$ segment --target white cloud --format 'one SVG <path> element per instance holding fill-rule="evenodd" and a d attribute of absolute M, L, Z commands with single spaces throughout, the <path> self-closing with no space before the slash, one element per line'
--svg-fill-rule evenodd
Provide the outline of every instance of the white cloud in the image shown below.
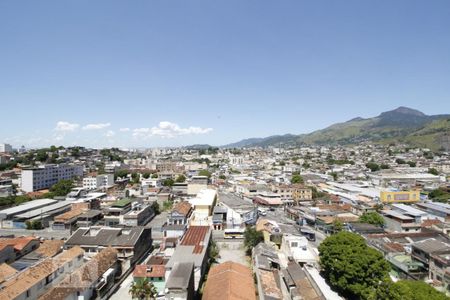
<path fill-rule="evenodd" d="M 107 137 L 113 137 L 115 134 L 115 132 L 111 130 L 108 130 L 105 135 Z"/>
<path fill-rule="evenodd" d="M 97 123 L 95 124 L 88 124 L 82 127 L 83 130 L 97 130 L 106 128 L 110 126 L 112 124 L 108 123 Z"/>
<path fill-rule="evenodd" d="M 126 132 L 130 131 L 130 128 L 120 128 L 119 131 L 122 132 Z"/>
<path fill-rule="evenodd" d="M 133 130 L 133 137 L 144 137 L 157 136 L 165 138 L 173 138 L 178 136 L 187 135 L 192 135 L 205 134 L 210 132 L 214 129 L 210 128 L 204 128 L 191 126 L 186 128 L 181 128 L 178 124 L 166 121 L 162 121 L 156 126 L 149 128 L 138 128 Z"/>
<path fill-rule="evenodd" d="M 63 121 L 58 121 L 54 130 L 57 131 L 66 132 L 70 132 L 74 131 L 79 128 L 80 125 L 75 123 L 71 123 Z"/>

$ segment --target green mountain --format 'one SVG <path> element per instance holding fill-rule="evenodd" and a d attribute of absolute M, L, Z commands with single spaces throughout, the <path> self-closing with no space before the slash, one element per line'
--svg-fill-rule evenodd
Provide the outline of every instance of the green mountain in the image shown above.
<path fill-rule="evenodd" d="M 378 142 L 382 143 L 387 142 L 401 141 L 416 146 L 426 147 L 436 150 L 442 147 L 447 148 L 447 140 L 450 133 L 450 115 L 439 115 L 429 116 L 419 111 L 405 107 L 400 107 L 394 110 L 382 113 L 376 117 L 364 119 L 359 117 L 342 123 L 335 124 L 324 129 L 307 134 L 295 135 L 283 135 L 257 139 L 249 143 L 254 139 L 249 139 L 236 143 L 227 145 L 223 147 L 253 147 L 257 146 L 262 147 L 282 145 L 329 145 L 338 144 L 343 145 L 360 143 L 366 141 Z"/>

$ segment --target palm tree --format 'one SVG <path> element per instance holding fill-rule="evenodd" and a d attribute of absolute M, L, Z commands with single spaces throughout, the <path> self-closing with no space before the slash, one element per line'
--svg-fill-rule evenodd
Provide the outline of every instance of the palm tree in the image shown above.
<path fill-rule="evenodd" d="M 129 290 L 129 292 L 131 295 L 133 299 L 145 300 L 152 299 L 156 299 L 157 293 L 157 291 L 155 287 L 152 282 L 149 281 L 148 278 L 140 278 L 133 282 Z"/>

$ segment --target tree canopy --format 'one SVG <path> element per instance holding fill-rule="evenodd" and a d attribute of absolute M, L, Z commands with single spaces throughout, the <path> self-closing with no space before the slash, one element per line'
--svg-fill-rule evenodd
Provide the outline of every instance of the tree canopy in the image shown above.
<path fill-rule="evenodd" d="M 366 223 L 379 226 L 383 226 L 385 222 L 382 216 L 376 212 L 366 212 L 359 218 L 359 222 L 364 223 Z"/>
<path fill-rule="evenodd" d="M 180 183 L 182 183 L 186 181 L 186 177 L 184 175 L 180 175 L 176 178 L 175 182 Z"/>
<path fill-rule="evenodd" d="M 379 285 L 387 278 L 390 267 L 389 263 L 384 259 L 381 253 L 374 249 L 367 246 L 364 239 L 358 235 L 346 231 L 342 231 L 326 238 L 319 247 L 320 257 L 320 263 L 322 267 L 322 272 L 324 276 L 333 287 L 343 296 L 350 299 L 367 299 L 376 292 Z"/>
<path fill-rule="evenodd" d="M 247 249 L 247 253 L 249 254 L 254 247 L 264 240 L 264 237 L 262 232 L 261 231 L 257 231 L 256 228 L 252 227 L 247 227 L 244 233 L 244 244 Z"/>
<path fill-rule="evenodd" d="M 155 299 L 157 295 L 157 291 L 155 285 L 146 278 L 140 278 L 136 280 L 135 280 L 130 287 L 129 292 L 131 295 L 133 299 L 145 300 L 148 299 Z"/>
<path fill-rule="evenodd" d="M 368 162 L 367 164 L 366 162 L 366 167 L 370 169 L 372 173 L 373 172 L 380 170 L 380 166 L 377 163 L 373 162 Z"/>
<path fill-rule="evenodd" d="M 304 182 L 304 181 L 303 177 L 299 174 L 294 174 L 291 179 L 291 183 L 294 184 L 303 184 Z"/>
<path fill-rule="evenodd" d="M 441 188 L 439 188 L 432 191 L 428 194 L 429 198 L 430 198 L 434 201 L 447 203 L 450 199 L 450 194 L 447 189 Z"/>
<path fill-rule="evenodd" d="M 59 181 L 50 188 L 50 192 L 52 192 L 54 196 L 66 196 L 70 191 L 73 187 L 73 182 L 72 180 L 68 180 L 64 179 Z"/>
<path fill-rule="evenodd" d="M 164 186 L 173 186 L 174 182 L 174 180 L 170 178 L 166 179 L 162 182 L 163 187 Z"/>
<path fill-rule="evenodd" d="M 439 171 L 437 169 L 433 168 L 429 168 L 428 171 L 429 174 L 436 175 L 436 176 L 439 175 Z"/>
<path fill-rule="evenodd" d="M 199 176 L 205 176 L 209 178 L 211 177 L 211 173 L 207 170 L 200 170 L 198 173 Z"/>

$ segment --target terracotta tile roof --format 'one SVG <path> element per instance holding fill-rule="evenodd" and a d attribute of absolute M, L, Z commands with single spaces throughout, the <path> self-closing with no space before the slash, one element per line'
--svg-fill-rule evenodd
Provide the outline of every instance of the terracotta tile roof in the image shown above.
<path fill-rule="evenodd" d="M 18 271 L 7 264 L 6 263 L 2 263 L 1 265 L 0 263 L 0 283 L 4 282 L 5 281 L 12 276 L 18 272 Z"/>
<path fill-rule="evenodd" d="M 204 290 L 202 299 L 209 300 L 256 300 L 256 292 L 252 273 L 250 269 L 243 265 L 235 262 L 228 261 L 228 262 L 213 266 L 210 270 Z"/>
<path fill-rule="evenodd" d="M 86 210 L 78 209 L 73 209 L 69 211 L 54 217 L 54 221 L 61 222 L 65 222 L 73 218 L 82 214 Z"/>
<path fill-rule="evenodd" d="M 206 235 L 210 230 L 210 226 L 190 226 L 186 232 L 181 242 L 181 245 L 188 246 L 194 246 L 193 252 L 194 254 L 198 254 L 202 252 L 204 246 L 208 246 L 207 245 L 203 245 Z"/>
<path fill-rule="evenodd" d="M 37 241 L 37 238 L 32 236 L 26 236 L 26 237 L 6 238 L 0 238 L 0 249 L 4 248 L 7 244 L 13 246 L 16 251 L 22 251 L 24 247 L 25 247 L 32 241 Z"/>
<path fill-rule="evenodd" d="M 277 284 L 276 276 L 278 276 L 278 275 L 275 271 L 271 271 L 259 270 L 258 271 L 260 275 L 262 289 L 265 296 L 274 298 L 275 299 L 282 299 L 282 293 L 280 289 Z"/>
<path fill-rule="evenodd" d="M 424 220 L 421 225 L 421 227 L 432 227 L 433 225 L 437 225 L 443 223 L 439 220 L 435 219 L 430 219 L 428 220 Z"/>
<path fill-rule="evenodd" d="M 167 261 L 168 260 L 164 258 L 164 256 L 153 255 L 147 260 L 146 264 L 151 265 L 164 265 Z"/>
<path fill-rule="evenodd" d="M 135 277 L 142 278 L 150 278 L 161 277 L 165 277 L 165 266 L 163 265 L 137 265 L 134 270 L 133 272 L 133 276 Z"/>
<path fill-rule="evenodd" d="M 42 255 L 44 257 L 52 257 L 56 255 L 62 251 L 62 247 L 64 246 L 64 241 L 58 240 L 45 240 L 35 252 Z"/>
<path fill-rule="evenodd" d="M 47 259 L 29 268 L 13 277 L 3 284 L 4 288 L 0 292 L 0 299 L 14 299 L 37 284 L 39 282 L 51 274 L 57 271 L 60 266 L 75 259 L 78 255 L 83 255 L 84 251 L 79 247 L 74 247 L 66 251 L 53 258 Z"/>
<path fill-rule="evenodd" d="M 191 204 L 187 201 L 183 201 L 178 203 L 174 206 L 173 211 L 175 211 L 182 215 L 187 216 L 192 208 Z"/>
<path fill-rule="evenodd" d="M 392 252 L 405 252 L 405 250 L 403 246 L 399 243 L 391 242 L 387 242 L 389 243 L 385 243 L 384 246 L 386 249 Z"/>
<path fill-rule="evenodd" d="M 88 289 L 110 268 L 117 262 L 117 250 L 113 248 L 105 248 L 86 263 L 71 274 L 67 275 L 61 282 L 54 286 L 44 294 L 37 299 L 41 300 L 49 300 L 64 299 L 74 293 Z"/>

